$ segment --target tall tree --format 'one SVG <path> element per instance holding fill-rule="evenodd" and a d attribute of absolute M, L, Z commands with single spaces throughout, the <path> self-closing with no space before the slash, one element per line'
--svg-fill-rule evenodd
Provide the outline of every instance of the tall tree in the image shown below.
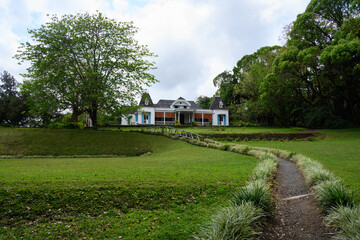
<path fill-rule="evenodd" d="M 25 103 L 26 95 L 19 95 L 17 89 L 17 82 L 11 74 L 5 71 L 0 75 L 0 123 L 14 126 L 18 126 L 25 122 L 27 115 L 25 114 L 27 110 Z"/>
<path fill-rule="evenodd" d="M 212 99 L 212 97 L 202 96 L 203 95 L 199 96 L 196 100 L 196 102 L 201 108 L 205 109 L 209 109 L 211 105 L 213 97 Z"/>
<path fill-rule="evenodd" d="M 93 15 L 89 14 L 65 15 L 60 18 L 53 16 L 52 21 L 43 25 L 38 29 L 28 30 L 34 42 L 22 44 L 16 57 L 20 61 L 29 61 L 31 65 L 28 69 L 28 73 L 24 74 L 27 79 L 22 89 L 29 93 L 33 108 L 45 109 L 73 109 L 74 118 L 76 122 L 76 116 L 85 111 L 90 115 L 94 128 L 97 128 L 97 114 L 99 110 L 110 112 L 118 111 L 124 105 L 132 104 L 136 96 L 142 93 L 145 88 L 156 82 L 155 77 L 148 71 L 154 69 L 155 63 L 148 60 L 155 55 L 150 52 L 146 46 L 140 45 L 134 39 L 134 35 L 137 31 L 132 22 L 117 22 L 104 16 L 99 12 Z M 41 90 L 37 89 L 42 86 Z"/>

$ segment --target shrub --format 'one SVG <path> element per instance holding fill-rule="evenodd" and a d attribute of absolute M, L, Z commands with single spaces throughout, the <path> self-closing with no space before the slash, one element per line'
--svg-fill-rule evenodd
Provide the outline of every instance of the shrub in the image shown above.
<path fill-rule="evenodd" d="M 253 180 L 268 180 L 272 179 L 276 169 L 278 163 L 276 158 L 268 155 L 265 155 L 264 158 L 266 158 L 262 163 L 257 166 L 254 170 L 252 177 Z"/>
<path fill-rule="evenodd" d="M 247 155 L 248 155 L 248 154 L 250 150 L 250 148 L 249 147 L 246 147 L 242 150 L 242 154 Z"/>
<path fill-rule="evenodd" d="M 47 125 L 47 128 L 56 129 L 80 129 L 82 128 L 82 124 L 73 122 L 62 123 L 56 122 L 54 123 L 50 123 L 52 124 Z"/>
<path fill-rule="evenodd" d="M 270 188 L 270 184 L 265 181 L 267 180 L 256 180 L 241 188 L 234 194 L 232 201 L 233 204 L 237 205 L 241 205 L 244 201 L 247 202 L 251 202 L 257 207 L 262 209 L 266 212 L 271 212 L 274 206 L 274 201 L 272 200 Z"/>
<path fill-rule="evenodd" d="M 214 215 L 210 223 L 207 227 L 203 228 L 199 236 L 195 236 L 195 239 L 217 240 L 240 239 L 248 239 L 253 237 L 259 234 L 259 230 L 261 226 L 259 221 L 264 215 L 262 210 L 256 207 L 251 203 L 246 203 L 244 202 L 239 205 L 234 206 L 224 207 L 220 209 L 218 213 Z"/>
<path fill-rule="evenodd" d="M 294 152 L 290 152 L 290 153 L 287 158 L 290 160 L 291 160 L 291 158 L 295 155 L 297 154 Z"/>
<path fill-rule="evenodd" d="M 314 187 L 315 192 L 320 204 L 325 210 L 329 210 L 334 207 L 343 206 L 353 206 L 354 204 L 354 195 L 352 191 L 348 189 L 338 180 L 331 180 L 329 181 L 325 181 Z"/>
<path fill-rule="evenodd" d="M 246 137 L 242 140 L 246 142 L 250 140 Z"/>
<path fill-rule="evenodd" d="M 226 141 L 233 141 L 233 138 L 229 136 L 227 136 L 226 139 Z"/>
<path fill-rule="evenodd" d="M 313 168 L 308 169 L 306 176 L 306 180 L 307 184 L 311 185 L 315 185 L 319 184 L 324 181 L 336 180 L 333 174 L 328 171 L 321 168 L 317 168 L 313 167 Z"/>
<path fill-rule="evenodd" d="M 337 229 L 338 233 L 339 239 L 360 239 L 360 207 L 356 206 L 352 208 L 344 206 L 341 206 L 337 208 L 334 208 L 326 218 L 326 221 Z"/>
<path fill-rule="evenodd" d="M 218 146 L 219 151 L 220 150 L 227 151 L 229 149 L 230 145 L 226 144 L 222 144 Z"/>

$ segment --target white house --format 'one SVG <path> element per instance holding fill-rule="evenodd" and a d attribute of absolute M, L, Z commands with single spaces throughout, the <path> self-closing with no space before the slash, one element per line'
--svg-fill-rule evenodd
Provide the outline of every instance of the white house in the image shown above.
<path fill-rule="evenodd" d="M 121 125 L 175 125 L 176 121 L 182 124 L 190 124 L 195 122 L 201 125 L 224 126 L 229 126 L 229 110 L 225 105 L 220 97 L 215 97 L 209 109 L 203 109 L 193 101 L 188 101 L 180 96 L 177 100 L 159 100 L 157 104 L 153 104 L 151 97 L 148 93 L 144 93 L 139 103 L 140 109 L 136 112 L 129 113 L 129 115 L 122 118 Z"/>

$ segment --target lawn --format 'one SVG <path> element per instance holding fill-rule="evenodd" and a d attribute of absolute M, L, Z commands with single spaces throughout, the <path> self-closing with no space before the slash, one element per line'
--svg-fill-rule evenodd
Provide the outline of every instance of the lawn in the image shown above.
<path fill-rule="evenodd" d="M 132 143 L 140 147 L 146 142 L 151 154 L 128 157 L 98 158 L 42 158 L 0 159 L 0 239 L 9 239 L 24 238 L 31 239 L 57 238 L 136 239 L 188 239 L 199 230 L 199 224 L 206 222 L 215 209 L 228 201 L 233 190 L 244 184 L 259 160 L 254 158 L 228 152 L 194 146 L 187 143 L 158 136 L 145 135 L 138 133 L 111 132 L 65 131 L 51 130 L 52 136 L 61 136 L 71 142 L 55 140 L 45 134 L 50 133 L 42 130 L 23 130 L 33 132 L 39 131 L 38 137 L 60 142 L 65 145 L 78 144 L 75 149 L 87 149 L 75 153 L 90 155 L 98 153 L 107 143 L 115 148 L 114 140 L 123 144 Z M 87 134 L 86 143 L 94 141 L 104 141 L 103 145 L 92 145 L 94 149 L 82 147 L 83 143 L 75 143 L 69 135 L 75 136 Z M 48 155 L 41 142 L 46 145 L 46 141 L 33 138 L 44 155 Z M 4 152 L 10 141 L 1 139 L 2 152 Z M 119 147 L 115 154 L 125 155 L 129 152 L 125 147 L 122 153 Z M 31 145 L 31 150 L 22 154 L 37 153 Z M 15 135 L 26 136 L 19 130 L 15 130 Z M 67 154 L 57 151 L 59 155 L 75 154 L 70 150 Z M 17 141 L 23 141 L 18 137 L 12 137 Z M 98 140 L 107 135 L 108 139 Z M 100 154 L 110 155 L 105 151 Z M 124 137 L 127 141 L 120 141 Z"/>
<path fill-rule="evenodd" d="M 113 155 L 136 156 L 151 152 L 160 151 L 166 139 L 158 138 L 154 141 L 152 136 L 135 133 L 116 131 L 71 130 L 49 129 L 30 129 L 8 128 L 0 128 L 0 155 L 17 156 L 63 156 L 86 155 Z"/>
<path fill-rule="evenodd" d="M 288 150 L 293 152 L 300 153 L 322 163 L 325 167 L 336 175 L 342 178 L 345 182 L 347 184 L 358 193 L 360 192 L 360 128 L 355 129 L 335 130 L 326 130 L 319 132 L 326 135 L 326 138 L 314 141 L 257 141 L 241 142 L 241 144 L 245 144 L 251 146 L 257 146 Z M 358 200 L 360 200 L 360 194 L 358 194 Z"/>

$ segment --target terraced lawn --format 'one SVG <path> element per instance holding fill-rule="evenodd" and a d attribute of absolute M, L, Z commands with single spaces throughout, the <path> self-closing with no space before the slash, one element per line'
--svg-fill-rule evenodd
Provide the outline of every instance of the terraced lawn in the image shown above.
<path fill-rule="evenodd" d="M 129 155 L 127 147 L 131 146 L 130 156 L 135 148 L 141 149 L 135 154 L 140 156 L 97 158 L 28 158 L 0 159 L 0 239 L 16 239 L 23 238 L 32 239 L 63 238 L 87 239 L 91 238 L 102 239 L 188 239 L 199 230 L 199 224 L 206 222 L 215 209 L 228 201 L 233 190 L 244 184 L 258 162 L 256 158 L 249 157 L 233 153 L 194 146 L 187 143 L 158 136 L 112 131 L 103 132 L 63 130 L 26 129 L 0 129 L 1 136 L 6 138 L 0 138 L 1 154 L 12 155 L 50 155 L 47 149 L 51 149 L 51 155 L 92 155 L 96 154 L 107 155 Z M 94 143 L 89 146 L 84 145 Z"/>

